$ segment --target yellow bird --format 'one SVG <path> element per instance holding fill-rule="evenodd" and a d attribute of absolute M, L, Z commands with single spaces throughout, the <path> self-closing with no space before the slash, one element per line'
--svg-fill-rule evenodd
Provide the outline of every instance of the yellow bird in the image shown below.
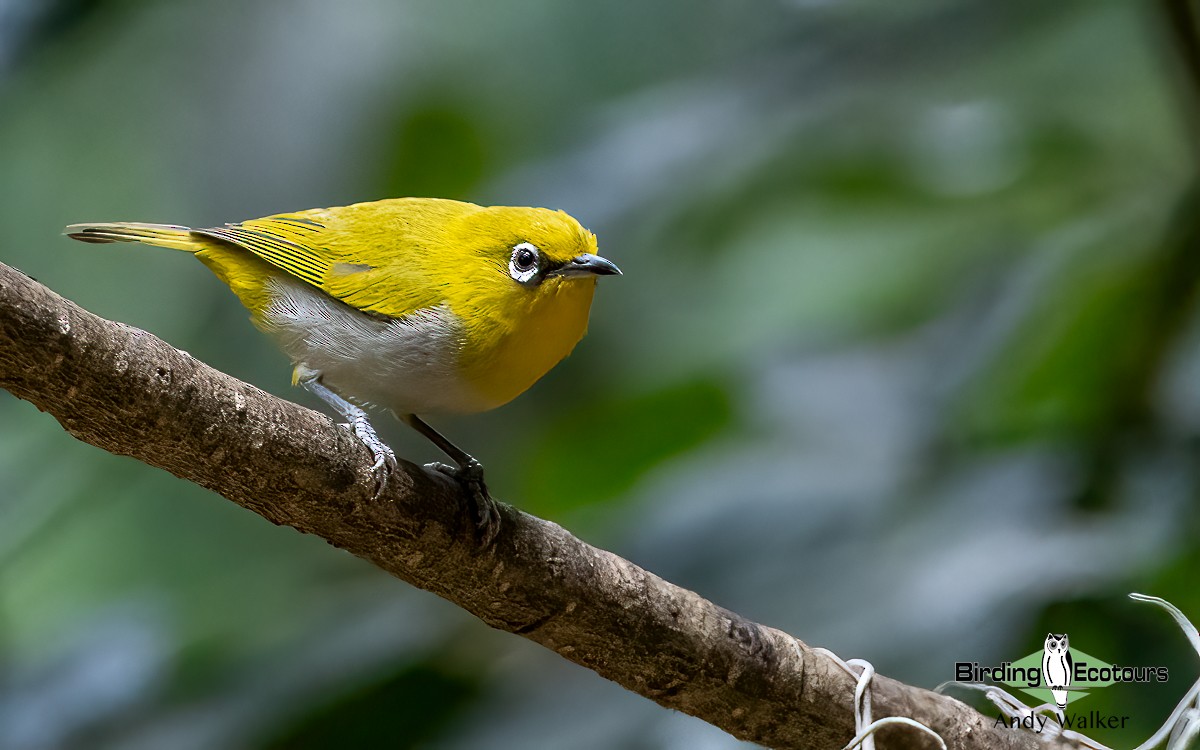
<path fill-rule="evenodd" d="M 72 238 L 95 243 L 130 241 L 191 252 L 224 282 L 250 311 L 253 324 L 274 338 L 294 364 L 293 380 L 333 407 L 372 452 L 378 492 L 397 465 L 393 451 L 378 438 L 362 407 L 385 407 L 430 440 L 458 465 L 432 465 L 463 483 L 472 501 L 474 519 L 484 545 L 493 539 L 500 519 L 484 485 L 482 465 L 429 426 L 417 414 L 472 413 L 499 407 L 522 393 L 571 352 L 585 332 L 597 276 L 622 273 L 612 262 L 596 254 L 596 237 L 565 212 L 523 207 L 483 207 L 459 201 L 425 198 L 401 198 L 289 213 L 207 229 L 144 223 L 71 224 L 64 232 Z"/>

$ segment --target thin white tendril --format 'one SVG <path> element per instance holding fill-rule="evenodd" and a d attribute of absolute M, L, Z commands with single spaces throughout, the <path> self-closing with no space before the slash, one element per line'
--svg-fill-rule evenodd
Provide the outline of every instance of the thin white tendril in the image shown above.
<path fill-rule="evenodd" d="M 875 674 L 875 670 L 872 664 L 866 660 L 856 659 L 845 661 L 829 650 L 815 647 L 813 651 L 829 658 L 856 680 L 854 700 L 855 736 L 842 750 L 850 750 L 859 746 L 864 750 L 875 750 L 874 735 L 879 728 L 889 725 L 902 725 L 917 729 L 935 738 L 942 750 L 946 750 L 946 743 L 933 729 L 913 719 L 906 717 L 887 717 L 872 721 L 872 714 L 870 684 Z M 861 671 L 856 673 L 852 667 L 858 666 Z"/>

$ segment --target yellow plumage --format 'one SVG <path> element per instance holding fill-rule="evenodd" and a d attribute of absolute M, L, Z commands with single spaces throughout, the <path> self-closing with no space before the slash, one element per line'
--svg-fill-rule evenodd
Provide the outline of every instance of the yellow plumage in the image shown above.
<path fill-rule="evenodd" d="M 468 458 L 412 415 L 428 411 L 480 411 L 502 405 L 524 391 L 571 351 L 585 333 L 597 275 L 620 273 L 612 263 L 596 255 L 596 238 L 565 212 L 523 207 L 488 207 L 442 199 L 404 198 L 283 214 L 207 229 L 136 223 L 80 224 L 66 228 L 70 237 L 89 242 L 133 241 L 191 252 L 227 284 L 249 310 L 255 324 L 275 338 L 294 361 L 298 380 L 342 412 L 385 465 L 390 452 L 375 437 L 361 411 L 342 400 L 388 407 L 426 434 L 462 464 Z"/>
<path fill-rule="evenodd" d="M 284 275 L 306 283 L 360 311 L 402 320 L 416 311 L 444 304 L 463 325 L 459 364 L 462 374 L 481 395 L 477 407 L 452 411 L 475 411 L 502 405 L 523 392 L 571 351 L 585 332 L 595 278 L 554 280 L 532 293 L 509 279 L 506 268 L 511 247 L 525 241 L 539 248 L 551 264 L 596 251 L 595 238 L 567 214 L 538 208 L 489 207 L 442 199 L 403 198 L 277 215 L 210 229 L 127 223 L 76 225 L 68 228 L 69 235 L 85 241 L 134 241 L 192 252 L 235 292 L 260 327 L 272 300 L 267 283 Z"/>

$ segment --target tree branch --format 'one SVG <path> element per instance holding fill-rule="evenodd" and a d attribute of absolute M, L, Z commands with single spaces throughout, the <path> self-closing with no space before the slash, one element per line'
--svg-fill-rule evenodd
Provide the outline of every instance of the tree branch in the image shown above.
<path fill-rule="evenodd" d="M 853 680 L 830 659 L 783 632 L 751 622 L 610 553 L 589 546 L 557 525 L 501 505 L 503 527 L 493 547 L 477 553 L 456 484 L 405 461 L 380 499 L 372 500 L 369 451 L 346 431 L 321 414 L 280 399 L 211 368 L 144 331 L 97 317 L 8 266 L 0 264 L 0 386 L 53 415 L 72 436 L 116 454 L 128 455 L 210 489 L 273 522 L 319 536 L 403 580 L 452 601 L 495 628 L 519 634 L 662 705 L 701 718 L 740 738 L 777 748 L 840 748 L 854 736 Z M 996 721 L 951 698 L 877 676 L 872 686 L 875 717 L 909 716 L 931 727 L 953 748 L 1048 748 L 1031 735 L 993 726 Z M 879 733 L 885 748 L 932 747 L 930 740 L 906 728 L 888 727 Z M 875 616 L 868 609 L 846 617 Z"/>

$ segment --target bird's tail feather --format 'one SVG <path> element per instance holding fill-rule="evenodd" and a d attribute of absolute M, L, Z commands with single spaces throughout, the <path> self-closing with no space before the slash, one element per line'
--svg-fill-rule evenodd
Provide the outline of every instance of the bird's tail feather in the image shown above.
<path fill-rule="evenodd" d="M 74 239 L 90 243 L 134 242 L 191 252 L 197 252 L 203 248 L 204 244 L 188 227 L 160 224 L 125 222 L 75 224 L 64 228 L 64 234 Z"/>

